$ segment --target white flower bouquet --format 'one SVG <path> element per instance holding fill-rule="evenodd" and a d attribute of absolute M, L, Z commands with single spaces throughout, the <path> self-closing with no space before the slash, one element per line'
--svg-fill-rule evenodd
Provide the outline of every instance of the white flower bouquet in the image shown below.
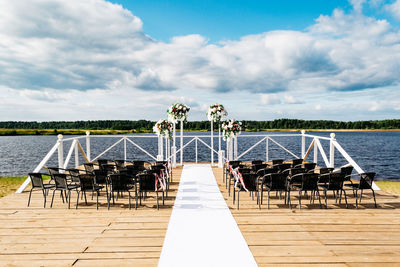
<path fill-rule="evenodd" d="M 171 122 L 176 123 L 179 121 L 185 121 L 187 120 L 187 116 L 190 109 L 189 107 L 184 104 L 180 103 L 175 103 L 167 110 L 168 116 L 168 120 Z"/>
<path fill-rule="evenodd" d="M 226 120 L 227 112 L 222 104 L 213 104 L 215 105 L 211 105 L 206 113 L 209 121 L 218 122 Z"/>
<path fill-rule="evenodd" d="M 234 137 L 240 134 L 241 132 L 241 127 L 242 123 L 238 121 L 232 119 L 222 122 L 222 123 L 221 127 L 223 131 L 223 139 L 226 140 Z"/>
<path fill-rule="evenodd" d="M 153 132 L 154 132 L 159 136 L 167 136 L 170 140 L 172 137 L 172 133 L 173 127 L 172 123 L 165 119 L 160 119 L 160 120 L 156 122 L 156 123 L 153 127 Z"/>

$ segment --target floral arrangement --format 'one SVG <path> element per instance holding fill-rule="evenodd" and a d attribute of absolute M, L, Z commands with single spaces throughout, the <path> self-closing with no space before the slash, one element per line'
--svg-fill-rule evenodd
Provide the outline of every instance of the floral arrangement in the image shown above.
<path fill-rule="evenodd" d="M 226 120 L 227 112 L 222 104 L 213 104 L 215 105 L 211 105 L 206 113 L 209 121 L 218 122 Z"/>
<path fill-rule="evenodd" d="M 226 140 L 234 137 L 240 134 L 241 132 L 241 127 L 242 123 L 232 119 L 222 122 L 222 123 L 221 127 L 223 131 L 223 139 Z"/>
<path fill-rule="evenodd" d="M 189 107 L 184 104 L 180 103 L 175 103 L 167 110 L 168 116 L 168 120 L 171 122 L 176 123 L 179 121 L 186 121 L 188 113 L 190 109 Z"/>
<path fill-rule="evenodd" d="M 172 137 L 172 133 L 173 127 L 172 123 L 165 119 L 160 119 L 160 120 L 156 122 L 156 123 L 153 127 L 153 132 L 154 132 L 159 136 L 167 136 L 170 140 Z"/>

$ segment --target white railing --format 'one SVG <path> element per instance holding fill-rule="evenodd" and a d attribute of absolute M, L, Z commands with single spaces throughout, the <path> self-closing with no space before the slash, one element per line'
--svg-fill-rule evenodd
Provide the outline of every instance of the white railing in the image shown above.
<path fill-rule="evenodd" d="M 124 147 L 124 160 L 127 160 L 127 143 L 131 144 L 153 160 L 165 160 L 172 161 L 173 166 L 176 166 L 176 158 L 180 153 L 180 164 L 183 165 L 183 159 L 184 151 L 191 143 L 195 142 L 195 157 L 185 161 L 198 163 L 198 145 L 204 145 L 211 153 L 211 164 L 214 165 L 213 157 L 215 152 L 218 157 L 218 167 L 222 167 L 224 162 L 228 160 L 238 160 L 251 151 L 265 142 L 265 160 L 270 161 L 270 143 L 275 145 L 295 158 L 302 158 L 306 160 L 312 151 L 313 153 L 313 162 L 318 163 L 318 154 L 320 154 L 326 167 L 335 168 L 335 148 L 349 163 L 343 166 L 351 165 L 359 173 L 364 173 L 362 169 L 341 146 L 337 141 L 333 133 L 328 137 L 306 134 L 304 130 L 299 134 L 271 134 L 249 135 L 244 134 L 226 141 L 226 150 L 216 150 L 213 146 L 212 135 L 188 135 L 182 137 L 180 147 L 177 151 L 168 138 L 158 137 L 154 135 L 133 135 L 129 136 L 101 135 L 95 135 L 91 136 L 90 132 L 86 132 L 86 136 L 73 137 L 64 139 L 62 135 L 58 135 L 58 139 L 56 143 L 39 164 L 32 172 L 38 172 L 42 169 L 57 150 L 58 152 L 58 166 L 61 168 L 67 168 L 73 153 L 75 153 L 75 167 L 80 167 L 79 156 L 79 152 L 86 162 L 92 162 L 98 159 L 122 142 Z M 92 158 L 91 155 L 91 138 L 118 138 L 118 140 L 98 155 Z M 282 137 L 301 137 L 301 155 L 297 155 L 278 142 L 277 139 Z M 157 155 L 153 155 L 133 140 L 138 138 L 157 138 L 158 146 Z M 259 137 L 262 138 L 238 156 L 238 139 Z M 28 177 L 17 191 L 17 193 L 21 193 L 29 185 L 30 181 Z M 64 161 L 64 143 L 72 141 L 67 156 Z M 329 159 L 321 143 L 329 140 Z M 86 142 L 86 153 L 80 142 L 84 138 Z M 312 140 L 306 150 L 306 143 L 308 137 Z M 203 139 L 210 139 L 210 145 L 206 143 Z M 374 183 L 374 189 L 379 190 L 379 188 Z M 190 139 L 185 144 L 183 139 Z"/>

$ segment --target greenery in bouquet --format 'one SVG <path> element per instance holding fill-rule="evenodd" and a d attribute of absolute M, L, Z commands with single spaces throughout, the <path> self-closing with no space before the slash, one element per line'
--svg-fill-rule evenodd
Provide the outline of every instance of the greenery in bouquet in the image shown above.
<path fill-rule="evenodd" d="M 226 140 L 234 137 L 240 134 L 241 132 L 241 127 L 242 123 L 238 121 L 232 119 L 222 122 L 222 123 L 221 127 L 223 131 L 223 139 Z"/>
<path fill-rule="evenodd" d="M 172 139 L 172 135 L 173 127 L 172 123 L 170 122 L 166 119 L 160 119 L 160 120 L 156 122 L 156 123 L 153 127 L 153 132 L 155 132 L 159 137 L 160 135 L 165 137 L 166 136 L 170 139 Z"/>
<path fill-rule="evenodd" d="M 168 120 L 171 122 L 176 123 L 179 121 L 186 121 L 187 119 L 188 113 L 190 109 L 189 107 L 184 104 L 180 103 L 175 103 L 167 110 L 168 116 Z"/>
<path fill-rule="evenodd" d="M 224 121 L 225 120 L 227 115 L 227 111 L 226 110 L 222 104 L 213 104 L 215 105 L 211 105 L 206 113 L 209 121 L 218 122 Z"/>

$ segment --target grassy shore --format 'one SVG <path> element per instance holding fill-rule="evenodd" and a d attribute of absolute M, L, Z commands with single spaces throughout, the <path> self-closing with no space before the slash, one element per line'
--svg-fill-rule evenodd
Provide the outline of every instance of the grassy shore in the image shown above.
<path fill-rule="evenodd" d="M 24 176 L 22 177 L 0 177 L 0 198 L 12 193 L 14 193 L 25 180 L 28 177 Z M 390 181 L 377 181 L 376 183 L 383 191 L 394 194 L 400 196 L 400 182 Z M 48 177 L 44 179 L 49 179 L 49 177 Z"/>
<path fill-rule="evenodd" d="M 112 130 L 108 129 L 100 130 L 70 129 L 10 129 L 0 128 L 0 136 L 32 135 L 56 135 L 60 134 L 67 135 L 85 135 L 86 131 L 90 131 L 90 135 L 106 135 L 129 134 L 152 133 L 151 130 L 138 129 L 128 130 Z M 308 132 L 395 132 L 400 131 L 400 129 L 304 129 Z M 295 132 L 299 132 L 303 129 L 269 129 L 259 130 L 247 129 L 243 131 L 246 132 Z M 205 130 L 195 130 L 187 129 L 184 131 L 205 132 Z"/>

